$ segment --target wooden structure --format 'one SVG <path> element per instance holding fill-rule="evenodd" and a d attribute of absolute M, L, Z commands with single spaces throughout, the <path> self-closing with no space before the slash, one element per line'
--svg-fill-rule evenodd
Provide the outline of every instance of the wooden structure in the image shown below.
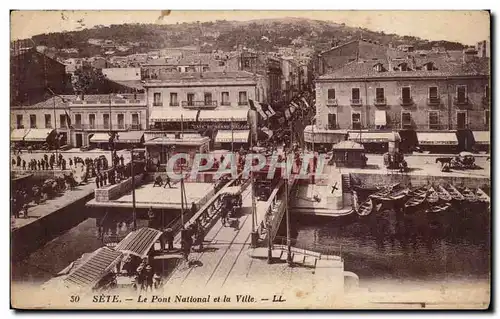
<path fill-rule="evenodd" d="M 333 155 L 332 159 L 337 167 L 351 167 L 364 168 L 366 165 L 367 159 L 365 155 L 364 146 L 356 142 L 347 140 L 348 141 L 342 141 L 334 145 L 332 148 Z"/>

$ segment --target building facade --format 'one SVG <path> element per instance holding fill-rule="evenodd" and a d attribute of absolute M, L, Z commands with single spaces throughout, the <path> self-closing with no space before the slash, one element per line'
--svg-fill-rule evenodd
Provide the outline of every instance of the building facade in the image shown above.
<path fill-rule="evenodd" d="M 446 132 L 472 131 L 477 143 L 490 143 L 484 140 L 485 134 L 475 132 L 489 130 L 490 121 L 489 60 L 474 57 L 476 52 L 465 51 L 460 59 L 452 59 L 446 54 L 422 55 L 416 54 L 401 58 L 374 59 L 367 61 L 361 60 L 353 61 L 334 71 L 319 77 L 316 81 L 316 97 L 317 121 L 315 126 L 318 142 L 333 143 L 343 139 L 346 133 L 361 139 L 358 135 L 363 134 L 368 141 L 370 134 L 356 132 L 370 132 L 399 131 L 403 140 L 408 134 L 403 131 L 415 131 L 418 139 L 419 132 L 439 133 Z M 464 144 L 467 149 L 475 141 L 461 141 L 460 135 L 466 136 L 466 133 L 457 133 L 458 141 L 441 141 L 441 144 Z M 311 126 L 306 130 L 305 141 L 312 141 Z M 426 135 L 434 136 L 437 144 L 443 134 Z"/>

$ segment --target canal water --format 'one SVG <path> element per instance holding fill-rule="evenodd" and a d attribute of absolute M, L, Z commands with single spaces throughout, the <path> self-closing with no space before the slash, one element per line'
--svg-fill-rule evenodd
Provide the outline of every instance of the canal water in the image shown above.
<path fill-rule="evenodd" d="M 373 214 L 365 218 L 359 218 L 356 214 L 340 219 L 294 215 L 292 222 L 292 235 L 299 243 L 309 245 L 319 244 L 329 246 L 341 246 L 346 270 L 356 273 L 360 278 L 360 285 L 365 280 L 420 280 L 425 281 L 475 279 L 488 279 L 490 271 L 490 240 L 488 219 L 466 217 L 458 211 L 452 211 L 437 222 L 422 221 L 397 218 L 395 211 L 385 210 L 378 214 Z M 12 279 L 17 282 L 22 281 L 44 283 L 83 254 L 94 251 L 103 245 L 97 227 L 101 223 L 93 212 L 89 212 L 89 218 L 45 244 L 22 260 L 12 265 Z M 124 236 L 132 227 L 130 214 L 121 214 L 106 218 L 104 232 L 109 236 L 118 235 Z M 147 226 L 148 222 L 143 215 L 138 221 L 138 227 Z M 476 213 L 480 216 L 485 216 L 488 212 Z M 285 235 L 280 229 L 280 235 Z"/>

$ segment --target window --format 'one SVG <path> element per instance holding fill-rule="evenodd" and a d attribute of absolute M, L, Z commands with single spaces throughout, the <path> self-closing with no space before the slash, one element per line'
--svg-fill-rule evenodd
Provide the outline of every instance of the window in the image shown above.
<path fill-rule="evenodd" d="M 219 61 L 219 66 L 225 66 L 225 62 L 223 61 Z"/>
<path fill-rule="evenodd" d="M 190 106 L 194 106 L 194 97 L 195 97 L 194 93 L 188 93 L 187 96 L 187 105 Z"/>
<path fill-rule="evenodd" d="M 425 68 L 427 71 L 431 71 L 434 70 L 434 64 L 431 62 L 429 62 L 425 64 Z"/>
<path fill-rule="evenodd" d="M 95 127 L 95 114 L 89 114 L 89 127 L 92 129 L 96 128 Z"/>
<path fill-rule="evenodd" d="M 401 116 L 402 128 L 408 128 L 412 127 L 412 122 L 411 113 L 409 112 L 402 112 Z"/>
<path fill-rule="evenodd" d="M 170 106 L 177 106 L 179 105 L 178 100 L 177 93 L 170 93 Z"/>
<path fill-rule="evenodd" d="M 359 113 L 352 113 L 352 128 L 355 129 L 361 129 L 361 114 Z"/>
<path fill-rule="evenodd" d="M 351 93 L 351 104 L 357 105 L 361 104 L 360 93 L 360 89 L 358 88 L 352 88 Z"/>
<path fill-rule="evenodd" d="M 458 103 L 466 103 L 467 101 L 467 86 L 463 85 L 459 85 L 461 86 L 457 86 L 456 93 L 456 99 Z"/>
<path fill-rule="evenodd" d="M 19 114 L 16 116 L 16 120 L 17 128 L 19 129 L 24 128 L 23 123 L 23 115 Z"/>
<path fill-rule="evenodd" d="M 202 70 L 204 72 L 208 72 L 209 71 L 209 67 L 208 66 L 204 66 Z"/>
<path fill-rule="evenodd" d="M 66 115 L 64 114 L 60 114 L 59 125 L 60 128 L 67 128 Z"/>
<path fill-rule="evenodd" d="M 250 61 L 249 60 L 245 60 L 244 63 L 244 67 L 250 67 Z"/>
<path fill-rule="evenodd" d="M 429 91 L 428 94 L 430 99 L 437 99 L 438 97 L 438 88 L 436 87 L 429 87 Z"/>
<path fill-rule="evenodd" d="M 222 92 L 221 99 L 221 105 L 230 105 L 229 96 L 229 92 Z"/>
<path fill-rule="evenodd" d="M 384 69 L 382 64 L 380 63 L 378 63 L 374 65 L 374 70 L 377 72 L 382 72 Z"/>
<path fill-rule="evenodd" d="M 457 112 L 457 129 L 466 129 L 467 127 L 467 116 L 466 112 Z"/>
<path fill-rule="evenodd" d="M 103 114 L 103 121 L 104 129 L 110 129 L 110 115 L 108 114 Z"/>
<path fill-rule="evenodd" d="M 32 114 L 31 116 L 30 114 L 30 128 L 36 128 L 36 115 Z"/>
<path fill-rule="evenodd" d="M 384 88 L 376 88 L 376 103 L 379 104 L 385 103 L 385 93 Z"/>
<path fill-rule="evenodd" d="M 428 117 L 429 129 L 439 129 L 439 113 L 436 111 L 432 111 L 428 113 Z"/>
<path fill-rule="evenodd" d="M 239 100 L 238 104 L 241 105 L 247 105 L 248 103 L 247 97 L 247 93 L 246 91 L 243 91 L 239 92 Z"/>
<path fill-rule="evenodd" d="M 335 129 L 336 129 L 336 125 L 337 121 L 336 118 L 336 114 L 328 114 L 328 129 L 332 130 Z"/>
<path fill-rule="evenodd" d="M 335 90 L 336 89 L 328 89 L 328 100 L 332 100 L 336 99 Z"/>
<path fill-rule="evenodd" d="M 139 114 L 135 113 L 133 113 L 132 116 L 132 129 L 140 129 L 139 116 Z"/>
<path fill-rule="evenodd" d="M 118 126 L 119 129 L 124 129 L 125 127 L 124 118 L 124 114 L 117 114 L 117 118 Z"/>
<path fill-rule="evenodd" d="M 45 114 L 45 128 L 52 128 L 51 121 L 51 115 L 49 114 Z"/>
<path fill-rule="evenodd" d="M 212 93 L 206 92 L 204 94 L 204 104 L 207 106 L 212 105 Z"/>
<path fill-rule="evenodd" d="M 409 87 L 402 87 L 402 94 L 401 98 L 402 102 L 403 105 L 407 105 L 412 103 L 411 92 L 411 88 Z"/>
<path fill-rule="evenodd" d="M 154 93 L 154 97 L 153 106 L 162 106 L 163 104 L 161 98 L 161 93 L 157 92 L 158 93 Z"/>
<path fill-rule="evenodd" d="M 485 110 L 484 115 L 485 116 L 484 119 L 486 128 L 489 129 L 490 123 L 490 112 L 489 110 Z"/>
<path fill-rule="evenodd" d="M 75 128 L 81 128 L 81 114 L 75 114 Z"/>

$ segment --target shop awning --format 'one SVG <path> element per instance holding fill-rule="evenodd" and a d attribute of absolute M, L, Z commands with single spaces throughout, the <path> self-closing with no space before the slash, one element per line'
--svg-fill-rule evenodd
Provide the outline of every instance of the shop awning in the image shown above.
<path fill-rule="evenodd" d="M 360 143 L 386 143 L 391 141 L 400 140 L 399 134 L 396 132 L 348 132 L 348 140 L 354 141 Z"/>
<path fill-rule="evenodd" d="M 375 113 L 375 125 L 381 126 L 385 126 L 387 123 L 386 111 L 384 110 L 376 110 Z"/>
<path fill-rule="evenodd" d="M 197 120 L 198 111 L 192 110 L 174 109 L 163 109 L 153 110 L 150 117 L 150 122 L 180 122 L 180 121 L 193 122 Z"/>
<path fill-rule="evenodd" d="M 475 144 L 489 145 L 490 143 L 490 132 L 488 131 L 473 131 L 474 141 L 475 139 Z"/>
<path fill-rule="evenodd" d="M 29 131 L 29 129 L 15 129 L 11 131 L 10 140 L 14 142 L 24 141 L 24 138 Z"/>
<path fill-rule="evenodd" d="M 215 142 L 218 143 L 231 143 L 232 140 L 235 143 L 248 143 L 249 137 L 249 130 L 234 130 L 233 133 L 229 130 L 219 130 L 216 137 Z"/>
<path fill-rule="evenodd" d="M 201 110 L 198 119 L 201 122 L 231 122 L 231 120 L 235 122 L 247 122 L 248 109 L 238 110 L 232 110 L 226 109 L 228 110 Z"/>
<path fill-rule="evenodd" d="M 121 132 L 118 134 L 118 138 L 117 142 L 120 143 L 141 143 L 144 135 L 144 131 L 129 131 L 127 132 Z"/>
<path fill-rule="evenodd" d="M 54 130 L 55 129 L 35 129 L 33 128 L 29 130 L 29 131 L 24 137 L 24 141 L 37 142 L 42 142 L 46 141 L 49 136 Z"/>
<path fill-rule="evenodd" d="M 458 140 L 455 132 L 417 132 L 417 138 L 420 145 L 458 145 Z"/>
<path fill-rule="evenodd" d="M 77 269 L 72 272 L 64 281 L 67 285 L 75 287 L 91 289 L 122 259 L 123 255 L 121 252 L 113 250 L 107 247 L 102 247 L 97 250 L 86 260 L 79 265 Z"/>
<path fill-rule="evenodd" d="M 147 257 L 149 251 L 154 244 L 160 237 L 163 233 L 161 231 L 154 229 L 145 227 L 138 230 L 132 232 L 127 235 L 115 248 L 115 250 L 123 253 L 135 255 L 141 258 Z"/>
<path fill-rule="evenodd" d="M 90 140 L 91 143 L 109 143 L 109 137 L 110 139 L 109 133 L 94 133 Z M 120 132 L 119 134 L 121 134 Z"/>

